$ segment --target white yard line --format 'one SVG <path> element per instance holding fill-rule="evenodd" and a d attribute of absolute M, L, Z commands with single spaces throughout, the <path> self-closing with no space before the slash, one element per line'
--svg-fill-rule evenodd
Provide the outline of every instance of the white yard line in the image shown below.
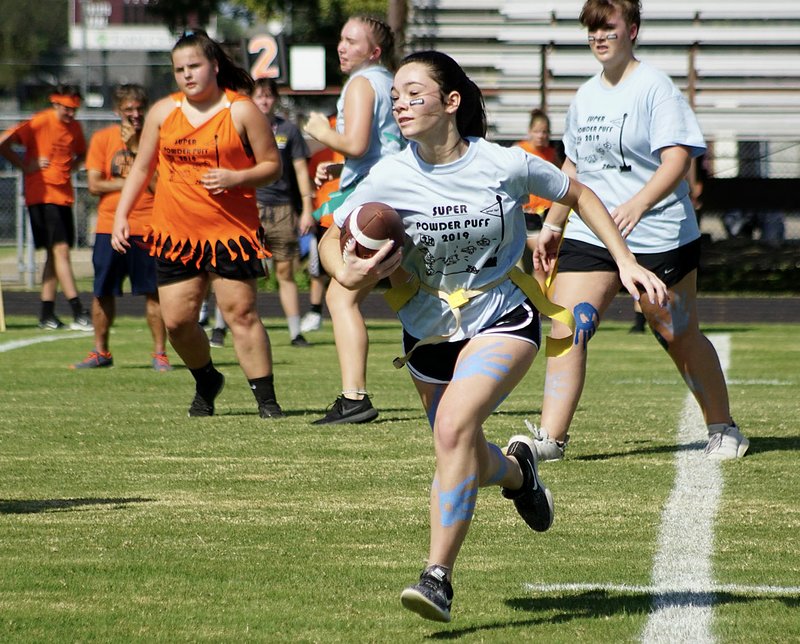
<path fill-rule="evenodd" d="M 691 393 L 687 393 L 678 427 L 675 483 L 663 511 L 657 550 L 653 565 L 651 586 L 593 583 L 525 584 L 526 591 L 541 593 L 603 591 L 652 596 L 652 611 L 641 638 L 645 644 L 671 644 L 675 643 L 708 644 L 716 642 L 712 631 L 713 609 L 717 592 L 751 596 L 779 596 L 796 597 L 800 590 L 797 586 L 718 584 L 713 580 L 712 557 L 714 550 L 714 526 L 723 487 L 723 479 L 719 462 L 705 459 L 703 449 L 707 441 L 707 430 L 699 408 Z M 730 363 L 731 337 L 726 334 L 709 335 L 718 353 L 722 369 L 726 373 Z"/>
<path fill-rule="evenodd" d="M 0 353 L 9 351 L 40 343 L 57 341 L 59 340 L 80 338 L 89 336 L 91 332 L 82 332 L 70 333 L 61 332 L 54 334 L 43 335 L 39 337 L 12 341 L 0 343 Z"/>
<path fill-rule="evenodd" d="M 663 511 L 658 546 L 652 573 L 652 584 L 655 588 L 652 611 L 642 637 L 644 644 L 683 642 L 695 644 L 712 643 L 715 639 L 712 631 L 713 607 L 715 602 L 712 557 L 714 549 L 714 526 L 723 485 L 719 462 L 706 459 L 702 449 L 707 440 L 707 430 L 698 405 L 689 392 L 685 400 L 678 430 L 676 460 L 676 477 L 672 491 Z M 718 353 L 723 372 L 727 371 L 730 360 L 730 336 L 726 334 L 709 336 Z"/>
<path fill-rule="evenodd" d="M 683 592 L 682 588 L 677 587 L 668 589 L 642 585 L 585 583 L 541 584 L 524 584 L 526 591 L 544 593 L 567 592 L 604 592 L 649 595 L 667 592 L 674 593 Z M 727 593 L 739 595 L 758 597 L 763 596 L 784 596 L 794 598 L 800 593 L 800 586 L 745 585 L 741 584 L 712 584 L 709 588 L 701 590 L 705 593 Z"/>

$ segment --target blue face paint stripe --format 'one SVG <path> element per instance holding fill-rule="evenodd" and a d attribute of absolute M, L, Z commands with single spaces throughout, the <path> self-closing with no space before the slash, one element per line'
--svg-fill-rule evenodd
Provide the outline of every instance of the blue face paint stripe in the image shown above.
<path fill-rule="evenodd" d="M 496 485 L 505 478 L 507 472 L 508 466 L 506 459 L 502 452 L 501 448 L 495 444 L 489 443 L 488 446 L 490 452 L 490 456 L 494 455 L 497 461 L 497 469 L 494 474 L 486 481 L 485 485 Z"/>
<path fill-rule="evenodd" d="M 450 527 L 458 521 L 470 521 L 473 517 L 477 496 L 476 475 L 471 475 L 450 491 L 442 490 L 437 481 L 433 482 L 437 492 L 442 527 Z"/>

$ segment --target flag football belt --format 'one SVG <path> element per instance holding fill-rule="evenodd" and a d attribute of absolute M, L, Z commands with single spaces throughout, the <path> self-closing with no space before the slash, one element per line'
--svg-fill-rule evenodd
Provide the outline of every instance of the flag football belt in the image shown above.
<path fill-rule="evenodd" d="M 402 368 L 416 349 L 421 346 L 438 343 L 446 341 L 460 329 L 462 320 L 460 309 L 473 298 L 489 291 L 510 279 L 528 298 L 541 313 L 568 326 L 571 334 L 565 338 L 546 337 L 546 356 L 551 357 L 562 356 L 571 348 L 575 327 L 573 314 L 563 307 L 548 300 L 536 279 L 514 266 L 508 274 L 484 286 L 472 289 L 459 289 L 450 293 L 428 286 L 415 277 L 404 283 L 390 288 L 384 295 L 387 302 L 395 313 L 399 312 L 416 294 L 420 290 L 430 293 L 448 304 L 456 323 L 454 330 L 445 335 L 432 335 L 419 340 L 404 356 L 395 358 L 393 363 L 396 368 Z"/>

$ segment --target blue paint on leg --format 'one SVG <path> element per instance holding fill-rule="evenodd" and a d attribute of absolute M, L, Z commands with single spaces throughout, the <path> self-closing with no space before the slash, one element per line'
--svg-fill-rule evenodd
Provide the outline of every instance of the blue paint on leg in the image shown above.
<path fill-rule="evenodd" d="M 502 342 L 498 342 L 487 347 L 480 349 L 460 362 L 453 377 L 452 382 L 475 376 L 487 376 L 498 382 L 510 372 L 509 364 L 512 358 L 512 354 L 495 352 L 498 348 L 502 346 Z"/>
<path fill-rule="evenodd" d="M 574 338 L 574 345 L 582 344 L 584 351 L 590 339 L 596 332 L 599 322 L 599 314 L 596 308 L 588 302 L 582 302 L 575 306 L 573 312 L 576 326 Z"/>
<path fill-rule="evenodd" d="M 477 495 L 476 476 L 472 474 L 450 491 L 442 490 L 437 480 L 434 482 L 437 492 L 442 527 L 449 527 L 458 521 L 470 521 L 473 517 Z"/>
<path fill-rule="evenodd" d="M 445 387 L 442 384 L 436 387 L 430 406 L 427 411 L 427 416 L 431 429 L 433 430 L 438 409 Z"/>

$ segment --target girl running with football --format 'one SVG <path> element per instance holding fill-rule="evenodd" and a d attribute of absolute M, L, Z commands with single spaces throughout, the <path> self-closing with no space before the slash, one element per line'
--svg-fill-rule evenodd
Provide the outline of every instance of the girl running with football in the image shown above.
<path fill-rule="evenodd" d="M 430 539 L 427 564 L 418 582 L 401 592 L 402 605 L 428 619 L 449 622 L 453 592 L 451 583 L 453 567 L 472 520 L 479 487 L 498 486 L 533 530 L 546 531 L 553 521 L 553 498 L 538 476 L 535 450 L 531 436 L 513 436 L 505 450 L 486 440 L 483 424 L 522 379 L 539 350 L 541 332 L 537 305 L 550 310 L 534 279 L 516 268 L 526 241 L 523 207 L 531 193 L 563 203 L 580 212 L 609 247 L 628 291 L 637 299 L 641 288 L 654 306 L 665 300 L 665 287 L 652 273 L 639 267 L 595 193 L 545 161 L 516 148 L 507 148 L 485 141 L 486 119 L 481 92 L 452 58 L 434 50 L 407 55 L 396 73 L 392 90 L 394 115 L 404 137 L 412 142 L 404 151 L 380 160 L 334 215 L 335 223 L 324 236 L 319 249 L 326 268 L 344 288 L 359 291 L 390 275 L 396 287 L 389 293 L 402 323 L 404 356 L 396 364 L 406 363 L 433 431 L 436 466 L 430 493 Z M 402 217 L 409 240 L 401 253 L 389 241 L 371 260 L 357 258 L 352 240 L 340 251 L 339 228 L 355 206 L 374 201 L 390 204 Z"/>

